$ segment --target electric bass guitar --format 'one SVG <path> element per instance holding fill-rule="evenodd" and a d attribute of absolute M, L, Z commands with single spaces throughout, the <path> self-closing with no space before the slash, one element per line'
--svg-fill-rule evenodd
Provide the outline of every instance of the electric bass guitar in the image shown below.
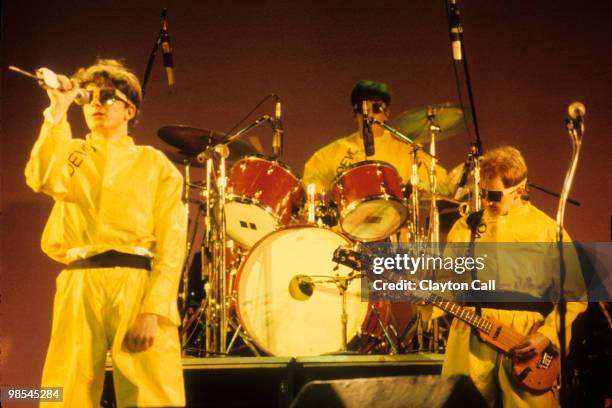
<path fill-rule="evenodd" d="M 514 348 L 524 340 L 526 336 L 518 332 L 512 328 L 490 317 L 483 317 L 456 303 L 447 300 L 436 294 L 425 291 L 405 291 L 403 295 L 429 303 L 443 310 L 449 314 L 461 320 L 478 331 L 480 340 L 512 359 L 512 372 L 518 382 L 522 387 L 535 394 L 543 393 L 550 389 L 555 383 L 559 374 L 560 366 L 558 353 L 551 344 L 542 352 L 525 359 L 518 359 L 513 352 Z M 367 273 L 363 266 L 365 257 L 361 253 L 349 248 L 340 247 L 334 252 L 333 261 L 357 270 Z M 379 277 L 385 279 L 384 271 Z M 390 279 L 387 275 L 387 280 L 395 281 L 398 279 Z"/>

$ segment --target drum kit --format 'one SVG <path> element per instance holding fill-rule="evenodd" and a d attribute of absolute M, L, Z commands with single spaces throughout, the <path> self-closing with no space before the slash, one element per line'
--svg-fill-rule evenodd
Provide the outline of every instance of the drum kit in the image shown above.
<path fill-rule="evenodd" d="M 314 185 L 303 185 L 300 177 L 276 156 L 266 158 L 254 144 L 238 139 L 271 117 L 265 116 L 235 134 L 227 136 L 219 132 L 183 126 L 168 126 L 158 129 L 158 137 L 177 150 L 165 151 L 170 160 L 185 166 L 185 204 L 198 204 L 199 211 L 190 227 L 191 241 L 186 249 L 186 262 L 180 297 L 184 314 L 182 332 L 185 354 L 199 356 L 247 355 L 302 356 L 342 353 L 400 353 L 419 350 L 439 351 L 444 341 L 437 326 L 428 333 L 429 343 L 423 340 L 423 326 L 415 305 L 408 302 L 368 301 L 362 298 L 361 273 L 332 260 L 336 249 L 362 242 L 439 242 L 440 210 L 446 208 L 451 217 L 458 218 L 459 202 L 436 194 L 436 173 L 431 170 L 430 181 L 433 191 L 420 192 L 414 179 L 405 184 L 393 165 L 380 161 L 363 161 L 348 167 L 338 176 L 327 196 L 315 193 Z M 459 133 L 464 125 L 463 111 L 456 106 L 446 104 L 405 112 L 387 123 L 372 121 L 390 131 L 397 138 L 413 145 L 415 154 L 426 143 L 430 144 L 431 169 L 435 169 L 435 143 L 437 136 L 448 137 Z M 203 169 L 202 181 L 192 182 L 192 167 Z M 191 255 L 196 236 L 202 238 L 197 255 Z"/>

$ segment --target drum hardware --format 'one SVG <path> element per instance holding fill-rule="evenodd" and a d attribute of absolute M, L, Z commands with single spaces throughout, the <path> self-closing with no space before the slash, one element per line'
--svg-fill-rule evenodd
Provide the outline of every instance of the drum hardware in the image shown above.
<path fill-rule="evenodd" d="M 253 354 L 257 357 L 261 356 L 260 352 L 257 349 L 253 344 L 251 339 L 246 332 L 242 328 L 242 326 L 239 322 L 238 324 L 231 318 L 229 322 L 231 328 L 234 332 L 234 333 L 227 348 L 228 351 L 227 354 L 232 350 L 235 340 L 240 337 L 246 346 L 250 349 Z"/>
<path fill-rule="evenodd" d="M 346 298 L 347 294 L 347 290 L 352 281 L 357 278 L 361 278 L 361 272 L 350 271 L 347 275 L 343 276 L 337 275 L 299 275 L 295 277 L 290 281 L 290 291 L 293 294 L 298 293 L 296 300 L 306 300 L 311 297 L 317 285 L 328 283 L 333 283 L 336 287 L 341 298 L 340 329 L 341 327 L 341 346 L 339 350 L 328 354 L 344 353 L 348 353 L 347 325 L 348 321 L 347 306 Z M 297 290 L 291 289 L 296 287 L 297 283 Z"/>
<path fill-rule="evenodd" d="M 316 187 L 314 183 L 310 183 L 307 187 L 307 222 L 310 224 L 314 224 L 316 221 Z"/>
<path fill-rule="evenodd" d="M 377 321 L 379 325 L 383 331 L 384 336 L 387 342 L 390 345 L 391 349 L 390 355 L 399 354 L 398 348 L 396 343 L 395 343 L 391 337 L 385 324 L 382 322 L 379 311 L 375 305 L 372 305 L 371 308 L 375 315 Z M 397 332 L 396 334 L 395 332 L 396 336 L 397 338 Z"/>
<path fill-rule="evenodd" d="M 205 273 L 209 280 L 204 285 L 205 298 L 191 317 L 185 316 L 183 327 L 184 342 L 188 341 L 194 333 L 188 330 L 205 316 L 204 328 L 201 336 L 205 338 L 205 353 L 209 355 L 225 354 L 233 346 L 238 335 L 250 348 L 255 349 L 228 316 L 233 301 L 229 292 L 233 292 L 233 274 L 227 272 L 230 266 L 226 251 L 230 243 L 226 235 L 228 219 L 226 206 L 233 187 L 226 174 L 226 160 L 236 161 L 246 156 L 259 153 L 254 147 L 238 139 L 261 124 L 273 120 L 266 114 L 233 135 L 227 136 L 215 131 L 183 126 L 167 126 L 158 130 L 159 137 L 170 145 L 180 150 L 167 152 L 170 159 L 185 165 L 185 206 L 190 202 L 189 192 L 191 188 L 198 189 L 200 194 L 200 207 L 203 213 L 205 229 L 202 239 L 202 254 L 207 253 L 201 259 L 201 274 L 203 281 Z M 200 184 L 191 182 L 190 171 L 191 167 L 205 167 L 206 181 Z M 293 186 L 285 196 L 278 198 L 282 205 L 292 204 L 288 196 L 299 196 L 300 189 Z M 186 272 L 182 279 L 184 290 L 180 295 L 186 311 L 188 276 Z M 261 202 L 266 199 L 266 190 L 262 189 L 254 193 L 254 201 Z M 265 173 L 272 178 L 276 177 L 276 169 L 270 166 Z M 228 332 L 231 327 L 236 331 L 228 344 Z M 191 251 L 189 244 L 186 250 L 186 259 Z M 293 208 L 287 211 L 290 218 L 293 213 Z M 272 209 L 280 212 L 280 204 Z"/>

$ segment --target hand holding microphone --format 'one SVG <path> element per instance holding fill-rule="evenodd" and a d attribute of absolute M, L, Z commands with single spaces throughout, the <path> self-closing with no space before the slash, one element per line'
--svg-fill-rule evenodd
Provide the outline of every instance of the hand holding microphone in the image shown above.
<path fill-rule="evenodd" d="M 64 116 L 70 106 L 79 94 L 81 90 L 76 80 L 68 78 L 67 76 L 54 74 L 54 72 L 46 68 L 41 68 L 36 71 L 36 74 L 42 87 L 46 89 L 48 95 L 50 100 L 50 108 L 53 116 L 60 119 Z"/>

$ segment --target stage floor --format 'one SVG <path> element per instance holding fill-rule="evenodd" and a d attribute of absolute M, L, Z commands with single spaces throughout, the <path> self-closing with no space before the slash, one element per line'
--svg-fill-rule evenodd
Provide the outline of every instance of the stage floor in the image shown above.
<path fill-rule="evenodd" d="M 183 358 L 183 364 L 188 407 L 287 407 L 305 383 L 315 380 L 345 379 L 371 377 L 418 375 L 440 375 L 444 355 L 432 353 L 412 353 L 399 355 L 336 355 L 297 357 L 215 357 L 199 358 L 187 357 Z M 112 370 L 111 362 L 107 360 L 107 375 L 103 399 L 109 404 L 113 401 L 111 374 Z"/>

